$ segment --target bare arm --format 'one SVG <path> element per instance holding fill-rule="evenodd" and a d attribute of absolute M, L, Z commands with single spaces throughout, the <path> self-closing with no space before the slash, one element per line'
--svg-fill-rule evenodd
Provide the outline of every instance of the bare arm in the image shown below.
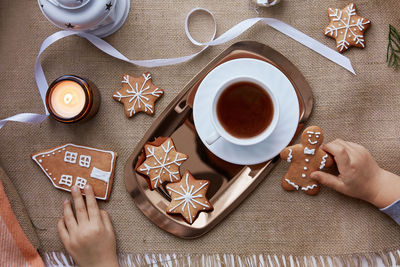
<path fill-rule="evenodd" d="M 311 177 L 321 183 L 337 191 L 346 195 L 367 201 L 379 208 L 384 208 L 391 204 L 400 198 L 400 177 L 394 174 L 380 168 L 368 150 L 362 146 L 357 144 L 338 139 L 330 143 L 321 146 L 322 149 L 333 155 L 337 165 L 340 174 L 336 176 L 323 172 L 319 171 L 311 173 Z"/>

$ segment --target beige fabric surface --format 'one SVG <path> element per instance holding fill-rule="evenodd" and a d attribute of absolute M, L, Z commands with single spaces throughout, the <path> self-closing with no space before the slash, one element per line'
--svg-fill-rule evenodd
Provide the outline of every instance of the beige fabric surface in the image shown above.
<path fill-rule="evenodd" d="M 232 253 L 276 253 L 302 255 L 347 254 L 400 249 L 400 228 L 388 217 L 369 204 L 343 196 L 325 187 L 317 197 L 309 197 L 304 194 L 284 192 L 280 186 L 280 181 L 287 168 L 287 164 L 280 164 L 236 210 L 207 235 L 195 240 L 183 240 L 168 234 L 151 223 L 137 208 L 125 189 L 123 181 L 123 169 L 127 158 L 155 118 L 141 114 L 132 119 L 126 119 L 121 105 L 112 99 L 113 90 L 120 88 L 120 78 L 123 73 L 138 75 L 149 70 L 116 60 L 102 53 L 86 41 L 75 36 L 55 43 L 44 53 L 42 62 L 49 82 L 63 74 L 74 74 L 91 79 L 99 88 L 102 94 L 102 101 L 99 112 L 91 121 L 80 125 L 64 125 L 49 119 L 39 125 L 7 124 L 0 132 L 0 162 L 21 195 L 37 231 L 43 251 L 59 251 L 63 249 L 57 234 L 56 223 L 61 214 L 62 201 L 71 195 L 56 189 L 29 157 L 31 153 L 68 142 L 72 142 L 112 150 L 118 153 L 114 185 L 109 203 L 100 202 L 100 206 L 109 212 L 115 227 L 119 252 L 129 253 L 164 252 Z M 313 89 L 315 104 L 309 123 L 321 126 L 328 141 L 338 138 L 360 143 L 369 149 L 382 167 L 400 175 L 400 87 L 400 74 L 385 66 L 385 57 L 389 22 L 399 28 L 400 2 L 396 0 L 386 1 L 361 0 L 356 2 L 359 14 L 371 20 L 372 24 L 366 35 L 367 48 L 363 50 L 353 48 L 345 54 L 350 58 L 358 74 L 354 76 L 342 68 L 267 26 L 257 25 L 234 41 L 249 39 L 264 43 L 280 51 L 300 69 Z M 348 2 L 343 0 L 327 1 L 306 0 L 300 1 L 283 0 L 275 7 L 254 12 L 247 0 L 176 0 L 154 1 L 132 1 L 132 8 L 127 21 L 121 30 L 105 39 L 130 58 L 142 59 L 184 56 L 199 50 L 186 39 L 183 27 L 185 16 L 194 7 L 206 7 L 215 14 L 220 34 L 243 19 L 257 16 L 274 17 L 290 24 L 334 49 L 335 42 L 321 33 L 328 23 L 326 8 L 330 6 L 343 8 Z M 35 82 L 33 71 L 34 62 L 42 41 L 57 29 L 44 18 L 34 0 L 1 0 L 0 5 L 0 103 L 1 117 L 7 117 L 20 112 L 44 112 Z M 208 50 L 194 60 L 180 65 L 150 69 L 155 84 L 165 89 L 165 94 L 156 104 L 156 117 L 161 112 L 191 78 L 214 57 L 230 44 L 225 44 Z M 209 18 L 197 15 L 191 26 L 195 36 L 205 41 L 211 31 Z"/>

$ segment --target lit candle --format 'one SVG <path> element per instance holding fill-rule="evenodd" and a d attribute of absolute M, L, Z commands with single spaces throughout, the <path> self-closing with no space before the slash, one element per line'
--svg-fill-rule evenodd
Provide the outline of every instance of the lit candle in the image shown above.
<path fill-rule="evenodd" d="M 69 75 L 67 76 L 63 76 L 55 80 L 49 87 L 46 97 L 46 101 L 47 107 L 51 115 L 57 120 L 62 122 L 69 123 L 85 120 L 93 116 L 97 111 L 99 104 L 99 95 L 96 87 L 83 79 L 76 76 Z"/>

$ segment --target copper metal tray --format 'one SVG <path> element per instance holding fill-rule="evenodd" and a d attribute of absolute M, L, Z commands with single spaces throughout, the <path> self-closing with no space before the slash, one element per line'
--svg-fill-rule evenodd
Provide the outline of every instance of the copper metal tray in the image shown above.
<path fill-rule="evenodd" d="M 233 44 L 213 60 L 190 81 L 153 124 L 136 147 L 126 163 L 124 176 L 126 188 L 134 199 L 137 206 L 151 221 L 161 228 L 181 238 L 196 238 L 208 232 L 222 220 L 242 202 L 268 174 L 279 161 L 279 156 L 267 162 L 251 166 L 235 165 L 221 160 L 206 149 L 197 135 L 193 122 L 192 111 L 193 100 L 198 87 L 202 80 L 212 69 L 226 61 L 243 57 L 254 58 L 266 61 L 276 66 L 287 76 L 294 86 L 299 100 L 300 108 L 299 125 L 295 137 L 303 126 L 304 122 L 308 119 L 312 110 L 313 102 L 311 88 L 299 70 L 285 57 L 273 49 L 263 44 L 252 41 L 244 41 Z M 165 211 L 170 199 L 164 188 L 152 191 L 148 187 L 146 179 L 136 172 L 134 168 L 138 157 L 145 143 L 160 136 L 171 136 L 176 144 L 177 150 L 189 155 L 189 159 L 181 166 L 181 173 L 188 169 L 198 179 L 205 179 L 210 180 L 210 186 L 207 195 L 214 207 L 213 211 L 208 213 L 202 212 L 192 225 L 187 224 L 181 217 L 168 215 Z"/>

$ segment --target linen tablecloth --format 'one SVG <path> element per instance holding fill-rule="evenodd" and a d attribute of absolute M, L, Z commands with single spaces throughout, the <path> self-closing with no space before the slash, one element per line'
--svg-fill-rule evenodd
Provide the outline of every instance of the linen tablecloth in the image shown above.
<path fill-rule="evenodd" d="M 92 120 L 80 125 L 66 125 L 48 119 L 39 125 L 9 123 L 0 132 L 0 163 L 14 183 L 26 206 L 40 240 L 42 252 L 64 250 L 57 234 L 56 223 L 61 214 L 63 200 L 71 196 L 67 193 L 56 189 L 29 157 L 31 153 L 69 142 L 112 150 L 118 153 L 114 184 L 109 202 L 101 202 L 100 207 L 110 213 L 115 229 L 119 252 L 136 254 L 161 253 L 192 253 L 252 255 L 305 256 L 334 255 L 368 255 L 376 253 L 399 260 L 400 228 L 387 216 L 368 203 L 347 197 L 326 188 L 315 198 L 304 194 L 282 191 L 280 181 L 288 166 L 282 162 L 235 211 L 205 236 L 194 240 L 183 240 L 164 232 L 147 219 L 137 208 L 125 189 L 123 179 L 123 169 L 127 158 L 154 120 L 192 77 L 215 56 L 235 41 L 250 39 L 264 43 L 279 51 L 298 67 L 312 87 L 315 103 L 309 125 L 319 125 L 324 130 L 327 142 L 337 138 L 359 143 L 367 147 L 383 168 L 400 175 L 400 74 L 385 65 L 389 23 L 400 29 L 400 2 L 396 0 L 378 1 L 359 0 L 355 2 L 359 15 L 371 19 L 372 27 L 366 31 L 366 49 L 353 48 L 344 54 L 350 58 L 356 71 L 356 76 L 298 43 L 265 25 L 257 25 L 230 43 L 210 48 L 192 61 L 174 66 L 147 69 L 116 60 L 102 53 L 85 40 L 75 36 L 55 43 L 43 54 L 42 63 L 49 82 L 64 74 L 73 74 L 88 78 L 98 86 L 102 95 L 100 110 Z M 343 8 L 349 2 L 340 0 L 317 1 L 313 0 L 295 1 L 283 0 L 276 7 L 255 11 L 248 1 L 176 0 L 154 1 L 131 1 L 131 10 L 125 25 L 106 40 L 130 58 L 141 59 L 173 57 L 187 55 L 199 50 L 187 40 L 183 27 L 186 14 L 194 7 L 205 7 L 216 15 L 219 35 L 243 19 L 257 16 L 277 18 L 335 49 L 335 41 L 322 34 L 328 23 L 327 7 Z M 4 118 L 22 112 L 43 112 L 43 106 L 35 83 L 33 69 L 35 59 L 42 41 L 57 29 L 42 16 L 36 1 L 22 1 L 2 0 L 0 4 L 0 91 L 0 117 Z M 155 118 L 140 114 L 131 119 L 124 117 L 122 105 L 112 100 L 112 92 L 119 89 L 122 73 L 139 76 L 143 71 L 151 71 L 154 83 L 165 90 L 165 95 L 157 102 Z M 194 37 L 205 42 L 212 31 L 212 22 L 206 15 L 197 14 L 190 25 Z"/>

